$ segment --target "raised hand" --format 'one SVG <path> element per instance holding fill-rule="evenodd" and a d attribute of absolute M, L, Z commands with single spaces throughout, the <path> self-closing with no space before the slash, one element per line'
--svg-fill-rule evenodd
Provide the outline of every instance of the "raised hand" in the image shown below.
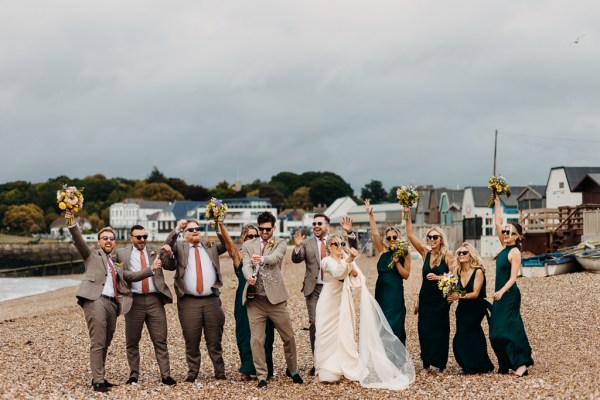
<path fill-rule="evenodd" d="M 187 220 L 183 219 L 181 219 L 178 223 L 177 227 L 176 229 L 180 231 L 184 231 L 188 223 Z"/>
<path fill-rule="evenodd" d="M 162 263 L 159 257 L 156 257 L 154 261 L 151 266 L 152 271 L 155 271 L 161 268 L 162 268 Z"/>
<path fill-rule="evenodd" d="M 368 199 L 367 198 L 364 202 L 364 206 L 365 210 L 369 216 L 373 214 L 373 208 L 370 204 L 370 200 Z"/>
<path fill-rule="evenodd" d="M 301 231 L 296 231 L 294 234 L 294 242 L 296 247 L 300 247 L 302 244 L 306 237 L 305 235 L 302 235 Z"/>
<path fill-rule="evenodd" d="M 349 234 L 350 233 L 353 231 L 352 223 L 352 219 L 350 217 L 346 216 L 345 215 L 342 219 L 341 226 L 344 231 Z"/>
<path fill-rule="evenodd" d="M 171 248 L 170 245 L 166 244 L 162 246 L 161 251 L 167 255 L 169 257 L 171 257 L 173 253 Z"/>

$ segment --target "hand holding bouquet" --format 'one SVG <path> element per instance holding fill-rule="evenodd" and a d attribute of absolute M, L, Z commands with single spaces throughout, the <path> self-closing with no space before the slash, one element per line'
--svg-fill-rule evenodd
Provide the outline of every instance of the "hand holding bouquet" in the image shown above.
<path fill-rule="evenodd" d="M 459 280 L 457 276 L 450 272 L 451 273 L 445 273 L 442 277 L 438 282 L 438 288 L 443 292 L 443 297 L 447 297 L 448 294 L 454 292 L 459 294 L 463 293 L 460 286 Z"/>
<path fill-rule="evenodd" d="M 487 208 L 492 208 L 494 203 L 495 196 L 505 193 L 508 198 L 511 194 L 510 187 L 506 181 L 502 176 L 493 176 L 488 179 L 488 188 L 492 190 L 492 193 L 490 199 L 487 204 Z"/>
<path fill-rule="evenodd" d="M 410 252 L 409 251 L 409 242 L 405 240 L 398 240 L 390 245 L 390 251 L 392 251 L 393 258 L 392 259 L 388 266 L 389 269 L 393 269 L 395 265 L 394 258 L 403 258 L 409 256 Z"/>
<path fill-rule="evenodd" d="M 84 189 L 83 187 L 78 189 L 74 186 L 67 186 L 67 184 L 63 184 L 62 190 L 57 190 L 57 201 L 58 207 L 62 210 L 67 210 L 71 211 L 74 215 L 81 210 L 83 206 L 83 202 L 84 198 L 82 193 Z M 66 222 L 67 226 L 71 226 L 74 222 L 74 219 L 70 217 L 66 217 Z"/>
<path fill-rule="evenodd" d="M 219 226 L 218 228 L 218 221 L 223 221 L 228 209 L 227 205 L 221 200 L 216 200 L 218 199 L 212 197 L 206 207 L 205 216 L 207 220 L 214 219 L 217 224 L 215 224 L 215 229 L 218 233 Z"/>
<path fill-rule="evenodd" d="M 397 189 L 396 194 L 399 201 L 400 205 L 408 207 L 412 207 L 420 197 L 420 195 L 417 191 L 415 187 L 411 185 L 406 185 L 408 186 L 403 186 Z M 407 220 L 410 218 L 410 210 L 408 212 L 403 210 L 403 218 Z"/>

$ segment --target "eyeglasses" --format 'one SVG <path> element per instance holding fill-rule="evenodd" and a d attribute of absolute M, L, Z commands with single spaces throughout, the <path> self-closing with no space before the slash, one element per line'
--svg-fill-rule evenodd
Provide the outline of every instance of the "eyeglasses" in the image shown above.
<path fill-rule="evenodd" d="M 346 246 L 346 242 L 332 242 L 331 245 L 339 246 L 344 247 Z"/>
<path fill-rule="evenodd" d="M 387 241 L 397 240 L 398 238 L 398 236 L 388 236 L 386 237 Z"/>
<path fill-rule="evenodd" d="M 314 222 L 313 221 L 312 226 L 320 226 L 324 225 L 324 223 L 320 221 L 316 222 Z"/>
<path fill-rule="evenodd" d="M 258 231 L 262 231 L 269 232 L 274 228 L 272 227 L 259 227 L 258 229 L 260 230 Z"/>
<path fill-rule="evenodd" d="M 501 233 L 505 235 L 518 235 L 517 233 L 513 232 L 512 231 L 512 234 L 510 230 L 501 230 Z"/>
<path fill-rule="evenodd" d="M 428 235 L 426 236 L 427 240 L 437 240 L 442 236 L 440 235 Z"/>
<path fill-rule="evenodd" d="M 187 227 L 186 232 L 198 232 L 200 231 L 200 227 L 193 227 L 192 228 L 188 228 Z"/>
<path fill-rule="evenodd" d="M 143 240 L 141 239 L 145 240 L 149 237 L 148 236 L 147 234 L 143 235 L 132 235 L 132 237 L 136 238 L 138 240 Z"/>
<path fill-rule="evenodd" d="M 117 240 L 113 237 L 103 236 L 99 238 L 102 240 L 107 241 L 113 241 Z"/>
<path fill-rule="evenodd" d="M 468 251 L 459 251 L 458 250 L 457 255 L 461 256 L 465 256 L 470 254 L 469 253 Z"/>
<path fill-rule="evenodd" d="M 253 239 L 259 237 L 259 235 L 258 234 L 254 235 L 256 234 L 247 234 L 246 237 L 248 239 Z"/>

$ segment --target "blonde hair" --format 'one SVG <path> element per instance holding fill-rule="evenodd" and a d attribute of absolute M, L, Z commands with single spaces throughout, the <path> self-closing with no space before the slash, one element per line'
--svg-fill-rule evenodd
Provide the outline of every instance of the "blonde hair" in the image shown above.
<path fill-rule="evenodd" d="M 97 239 L 100 240 L 101 235 L 105 232 L 109 232 L 112 233 L 116 240 L 116 235 L 113 229 L 109 226 L 104 228 L 103 228 L 99 231 L 97 235 Z"/>
<path fill-rule="evenodd" d="M 389 231 L 393 231 L 396 232 L 399 241 L 401 238 L 400 231 L 394 226 L 389 226 L 384 232 L 383 242 L 386 247 L 389 248 L 391 244 L 387 241 L 387 234 Z"/>
<path fill-rule="evenodd" d="M 445 232 L 443 230 L 436 226 L 427 231 L 426 236 L 430 235 L 431 231 L 435 231 L 439 233 L 441 242 L 439 251 L 437 255 L 431 257 L 430 262 L 430 266 L 433 267 L 440 265 L 442 260 L 444 260 L 449 249 L 448 242 Z"/>
<path fill-rule="evenodd" d="M 485 271 L 483 265 L 483 261 L 481 257 L 475 248 L 475 247 L 468 243 L 464 243 L 459 247 L 454 254 L 455 256 L 453 262 L 452 269 L 459 275 L 462 271 L 462 266 L 458 258 L 458 251 L 463 248 L 466 248 L 469 253 L 470 258 L 469 263 L 472 268 L 480 268 L 484 273 Z"/>
<path fill-rule="evenodd" d="M 251 224 L 247 224 L 242 227 L 242 228 L 240 236 L 241 241 L 244 242 L 246 237 L 248 234 L 249 230 L 254 229 L 258 235 L 258 229 L 255 225 Z"/>
<path fill-rule="evenodd" d="M 342 242 L 344 242 L 344 237 L 338 234 L 334 234 L 329 236 L 325 244 L 326 248 L 328 254 L 331 254 L 330 248 L 333 242 L 338 244 Z M 341 247 L 342 253 L 344 254 L 345 252 L 343 247 Z"/>

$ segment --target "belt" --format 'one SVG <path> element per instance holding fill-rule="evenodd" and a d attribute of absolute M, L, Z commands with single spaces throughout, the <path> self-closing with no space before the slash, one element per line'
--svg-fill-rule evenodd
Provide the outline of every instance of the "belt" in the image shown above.
<path fill-rule="evenodd" d="M 118 303 L 118 301 L 113 297 L 102 294 L 101 295 L 100 297 L 110 300 L 116 303 Z"/>
<path fill-rule="evenodd" d="M 143 296 L 152 295 L 156 295 L 159 293 L 157 292 L 150 292 L 145 294 L 143 293 L 137 293 L 133 292 L 131 293 L 135 296 Z"/>
<path fill-rule="evenodd" d="M 187 294 L 185 294 L 181 297 L 184 298 L 186 297 L 200 299 L 207 298 L 215 296 L 216 298 L 216 296 L 213 292 L 212 294 L 203 296 L 198 296 Z"/>

